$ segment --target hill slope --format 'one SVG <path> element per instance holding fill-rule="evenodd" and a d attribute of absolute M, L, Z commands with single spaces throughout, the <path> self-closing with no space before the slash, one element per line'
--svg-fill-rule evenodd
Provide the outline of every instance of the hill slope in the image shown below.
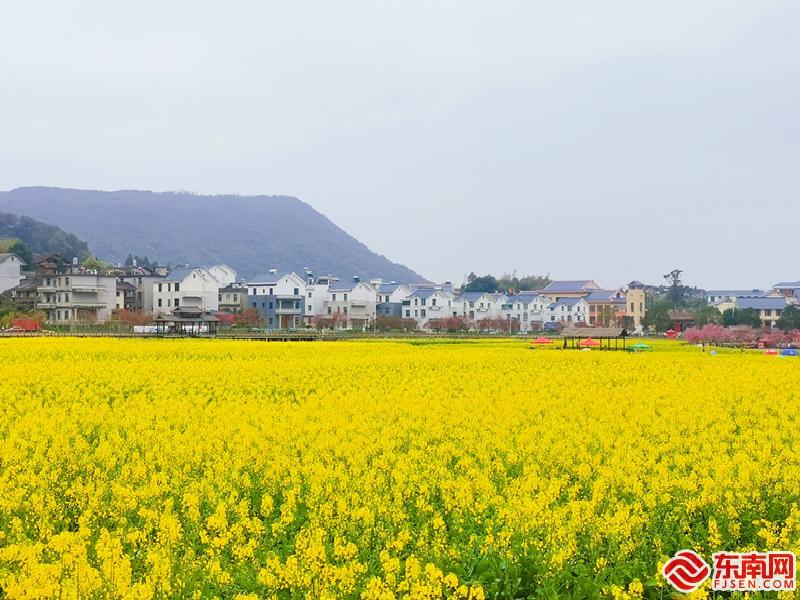
<path fill-rule="evenodd" d="M 24 242 L 33 253 L 42 254 L 58 254 L 63 258 L 69 261 L 72 257 L 87 258 L 89 251 L 87 243 L 79 239 L 74 235 L 66 232 L 59 227 L 40 222 L 30 217 L 0 212 L 0 239 L 15 239 Z"/>
<path fill-rule="evenodd" d="M 284 196 L 241 196 L 229 195 L 209 196 L 167 192 L 129 191 L 110 192 L 38 187 L 26 187 L 0 193 L 0 209 L 30 216 L 59 226 L 86 240 L 92 253 L 111 262 L 123 261 L 132 253 L 166 262 L 199 265 L 222 262 L 236 269 L 241 277 L 251 277 L 272 268 L 302 272 L 303 267 L 310 267 L 317 274 L 332 274 L 344 278 L 357 274 L 365 278 L 378 276 L 400 282 L 418 281 L 424 279 L 408 268 L 373 252 L 311 207 L 296 198 Z"/>

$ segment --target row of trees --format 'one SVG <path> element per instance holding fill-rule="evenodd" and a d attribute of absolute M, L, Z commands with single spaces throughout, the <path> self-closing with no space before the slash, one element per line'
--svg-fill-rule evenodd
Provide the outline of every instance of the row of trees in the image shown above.
<path fill-rule="evenodd" d="M 718 324 L 709 323 L 702 327 L 689 328 L 685 331 L 683 336 L 686 341 L 693 343 L 722 344 L 726 343 L 761 344 L 765 346 L 775 346 L 784 344 L 800 342 L 800 329 L 793 329 L 788 331 L 774 330 L 744 329 L 731 329 Z"/>
<path fill-rule="evenodd" d="M 473 271 L 467 278 L 467 282 L 463 289 L 464 291 L 475 292 L 487 292 L 491 293 L 499 291 L 515 293 L 519 291 L 530 291 L 544 289 L 551 281 L 549 275 L 542 276 L 534 275 L 525 276 L 520 278 L 516 276 L 516 272 L 509 274 L 507 273 L 497 278 L 492 275 L 477 276 Z"/>

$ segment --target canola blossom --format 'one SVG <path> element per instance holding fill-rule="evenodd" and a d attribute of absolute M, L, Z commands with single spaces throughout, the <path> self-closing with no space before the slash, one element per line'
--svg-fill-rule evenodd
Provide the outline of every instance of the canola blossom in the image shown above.
<path fill-rule="evenodd" d="M 800 360 L 724 351 L 715 356 L 692 347 L 664 344 L 645 354 L 527 349 L 526 341 L 415 344 L 385 341 L 274 344 L 215 340 L 106 340 L 0 339 L 0 597 L 17 598 L 473 598 L 670 598 L 672 591 L 660 575 L 661 565 L 678 549 L 689 548 L 706 557 L 720 550 L 800 550 Z"/>

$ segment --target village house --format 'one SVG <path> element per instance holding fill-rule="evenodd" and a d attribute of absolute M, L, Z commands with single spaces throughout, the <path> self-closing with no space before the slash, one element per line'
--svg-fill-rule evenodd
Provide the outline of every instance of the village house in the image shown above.
<path fill-rule="evenodd" d="M 622 322 L 627 313 L 626 300 L 625 292 L 621 289 L 615 290 L 594 290 L 583 298 L 589 306 L 589 319 L 588 321 L 590 325 L 606 326 L 614 325 Z"/>
<path fill-rule="evenodd" d="M 339 280 L 332 276 L 324 276 L 315 278 L 311 271 L 306 271 L 306 291 L 305 306 L 306 304 L 305 316 L 306 324 L 310 324 L 314 318 L 323 317 L 326 311 L 326 307 L 329 297 L 328 291 L 331 284 L 335 283 Z"/>
<path fill-rule="evenodd" d="M 503 308 L 503 312 L 504 318 L 508 318 L 515 328 L 523 332 L 528 332 L 540 329 L 544 321 L 545 308 L 551 303 L 550 299 L 535 291 L 521 291 L 509 298 Z"/>
<path fill-rule="evenodd" d="M 108 274 L 116 276 L 118 282 L 132 284 L 135 288 L 135 290 L 130 310 L 141 311 L 147 313 L 154 313 L 154 298 L 153 294 L 154 288 L 153 284 L 163 280 L 166 270 L 159 267 L 149 267 L 137 266 L 134 260 L 134 265 L 125 267 L 121 266 L 113 267 L 109 269 Z"/>
<path fill-rule="evenodd" d="M 22 279 L 22 267 L 27 264 L 17 255 L 13 253 L 0 253 L 0 294 L 18 286 Z"/>
<path fill-rule="evenodd" d="M 89 323 L 102 323 L 109 319 L 116 306 L 116 278 L 77 266 L 77 259 L 72 266 L 62 267 L 59 273 L 43 275 L 41 282 L 37 289 L 37 308 L 44 311 L 48 322 L 55 323 L 68 323 L 72 322 Z"/>
<path fill-rule="evenodd" d="M 116 297 L 115 308 L 118 310 L 134 310 L 136 299 L 137 288 L 133 284 L 117 279 L 116 282 Z"/>
<path fill-rule="evenodd" d="M 366 330 L 376 317 L 377 293 L 375 288 L 371 285 L 360 281 L 356 275 L 350 283 L 337 282 L 330 285 L 328 291 L 328 299 L 324 306 L 323 316 L 334 320 L 339 328 L 362 330 Z"/>
<path fill-rule="evenodd" d="M 491 317 L 491 313 L 496 303 L 494 297 L 489 292 L 462 292 L 452 301 L 452 316 L 475 321 L 486 319 Z"/>
<path fill-rule="evenodd" d="M 451 316 L 453 297 L 452 293 L 439 289 L 417 289 L 402 301 L 403 318 L 415 319 L 418 329 L 428 329 L 431 320 L 441 322 Z"/>
<path fill-rule="evenodd" d="M 305 323 L 306 294 L 307 284 L 305 279 L 294 272 L 278 275 L 274 269 L 267 274 L 257 276 L 252 282 L 247 284 L 248 295 L 246 300 L 248 308 L 254 308 L 259 311 L 264 325 L 267 329 L 294 329 L 303 327 Z"/>
<path fill-rule="evenodd" d="M 589 306 L 585 299 L 581 298 L 563 298 L 548 305 L 545 311 L 545 322 L 568 324 L 587 323 L 589 314 Z"/>
<path fill-rule="evenodd" d="M 646 311 L 644 285 L 637 281 L 632 281 L 628 286 L 626 291 L 621 288 L 613 290 L 602 289 L 594 280 L 568 280 L 564 281 L 554 281 L 547 285 L 540 293 L 550 298 L 555 303 L 562 299 L 584 299 L 589 306 L 588 323 L 592 325 L 601 325 L 620 324 L 627 318 L 636 326 L 640 326 Z"/>
<path fill-rule="evenodd" d="M 403 301 L 411 295 L 412 291 L 408 285 L 394 283 L 396 282 L 386 283 L 375 282 L 377 294 L 377 299 L 376 312 L 377 316 L 386 316 L 403 317 Z"/>
<path fill-rule="evenodd" d="M 11 297 L 14 304 L 21 310 L 27 312 L 35 310 L 37 306 L 39 297 L 38 294 L 38 287 L 42 284 L 43 276 L 38 274 L 29 274 L 26 278 L 22 279 L 18 286 L 4 292 Z"/>
<path fill-rule="evenodd" d="M 780 296 L 776 297 L 746 298 L 735 298 L 735 309 L 740 310 L 751 309 L 755 311 L 764 326 L 771 327 L 777 322 L 783 312 L 789 305 L 785 297 Z"/>
<path fill-rule="evenodd" d="M 246 284 L 239 282 L 233 282 L 219 289 L 218 300 L 218 307 L 220 311 L 236 314 L 240 313 L 242 309 L 246 306 L 248 294 L 248 288 Z"/>
<path fill-rule="evenodd" d="M 196 268 L 174 270 L 160 280 L 152 283 L 153 289 L 153 312 L 157 314 L 171 311 L 180 307 L 196 308 L 206 311 L 217 311 L 219 307 L 219 294 L 220 282 L 213 276 L 210 268 L 204 267 L 194 267 Z"/>

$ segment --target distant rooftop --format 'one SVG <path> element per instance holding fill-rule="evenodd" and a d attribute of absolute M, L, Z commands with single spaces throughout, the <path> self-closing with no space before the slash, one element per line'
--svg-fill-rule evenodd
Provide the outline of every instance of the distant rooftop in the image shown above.
<path fill-rule="evenodd" d="M 571 293 L 587 291 L 600 288 L 593 280 L 564 280 L 562 281 L 552 281 L 541 291 L 549 293 L 556 292 Z"/>
<path fill-rule="evenodd" d="M 769 310 L 774 309 L 781 310 L 787 307 L 786 299 L 782 297 L 759 297 L 757 298 L 738 298 L 736 301 L 737 308 L 744 309 L 750 308 L 756 310 Z"/>

